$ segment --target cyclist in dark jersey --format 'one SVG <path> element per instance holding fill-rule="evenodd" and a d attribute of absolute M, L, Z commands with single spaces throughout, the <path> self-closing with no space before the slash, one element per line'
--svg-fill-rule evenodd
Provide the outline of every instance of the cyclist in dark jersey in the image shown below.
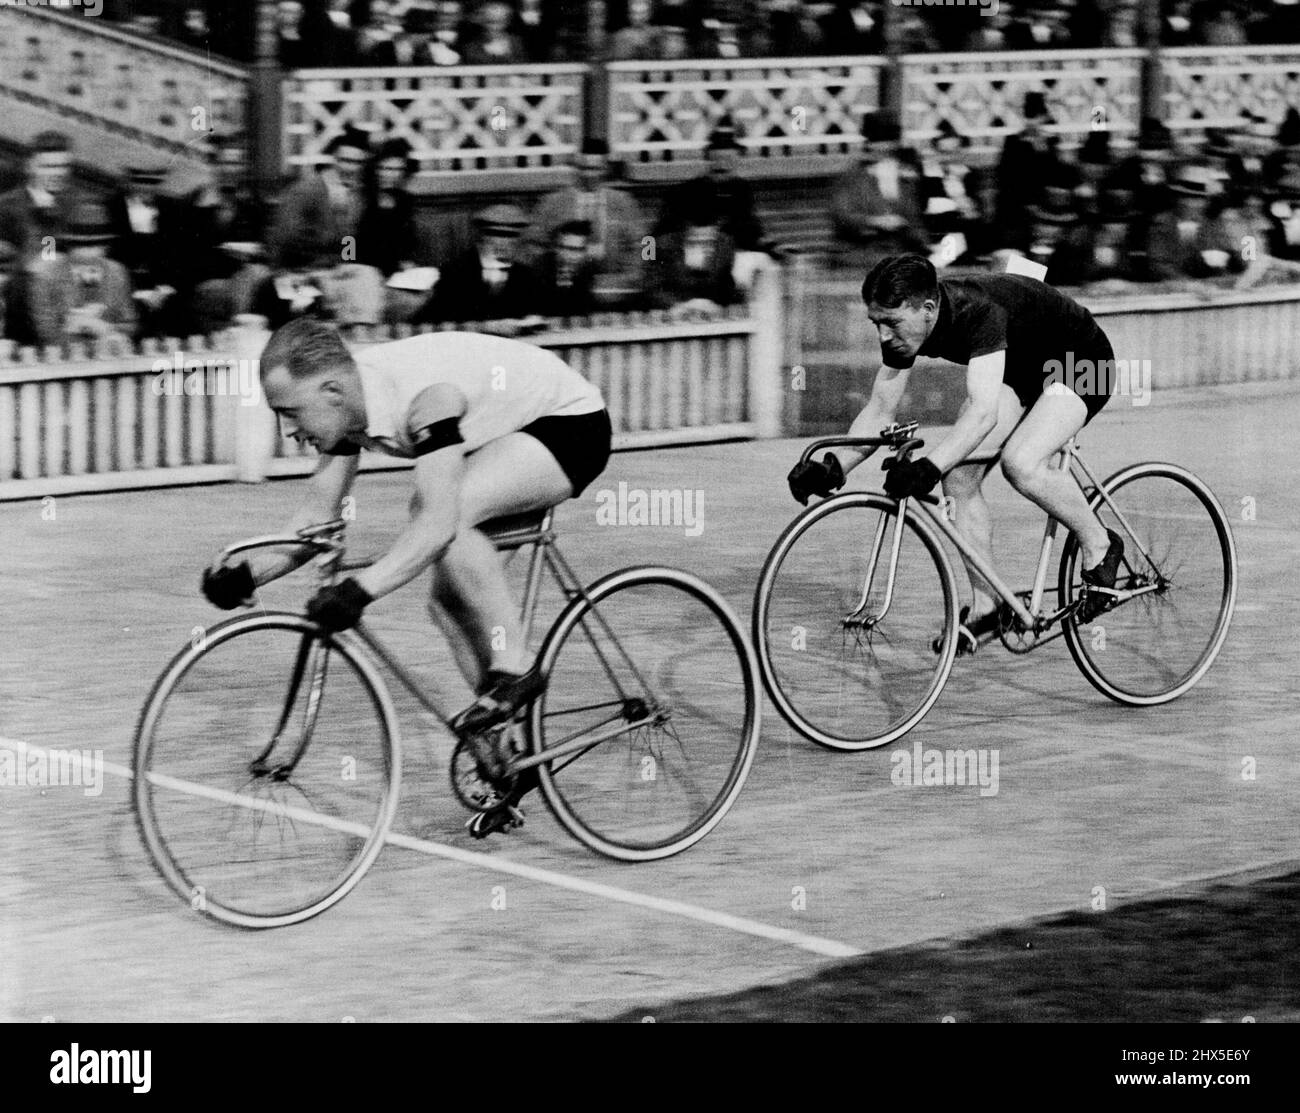
<path fill-rule="evenodd" d="M 918 354 L 966 365 L 967 396 L 954 427 L 925 457 L 891 468 L 885 482 L 886 492 L 897 497 L 926 495 L 942 480 L 944 493 L 954 501 L 954 527 L 991 563 L 991 515 L 981 489 L 1000 452 L 1002 470 L 1013 487 L 1073 531 L 1081 542 L 1085 584 L 1113 588 L 1123 551 L 1122 539 L 1102 525 L 1069 475 L 1050 466 L 1053 457 L 1109 400 L 1115 378 L 1114 356 L 1109 340 L 1086 309 L 1045 283 L 1024 276 L 995 274 L 940 280 L 926 257 L 910 254 L 884 259 L 867 274 L 861 295 L 880 334 L 883 362 L 867 405 L 850 427 L 850 436 L 874 436 L 893 420 Z M 791 492 L 804 503 L 812 493 L 824 497 L 844 484 L 845 476 L 872 453 L 841 448 L 794 468 L 789 477 Z M 968 652 L 1008 620 L 1009 611 L 982 577 L 971 572 L 974 603 L 961 611 L 961 650 Z M 1085 596 L 1079 621 L 1090 622 L 1104 606 L 1102 595 Z"/>

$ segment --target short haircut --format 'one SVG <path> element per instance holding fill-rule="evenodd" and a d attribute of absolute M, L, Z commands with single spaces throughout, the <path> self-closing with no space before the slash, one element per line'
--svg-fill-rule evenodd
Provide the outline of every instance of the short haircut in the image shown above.
<path fill-rule="evenodd" d="M 863 283 L 861 295 L 864 304 L 877 304 L 884 308 L 895 308 L 905 303 L 913 305 L 938 296 L 938 280 L 935 268 L 923 255 L 913 253 L 889 257 L 880 261 L 869 271 Z"/>
<path fill-rule="evenodd" d="M 71 140 L 62 132 L 47 130 L 36 135 L 31 144 L 28 156 L 34 156 L 46 153 L 57 153 L 70 152 L 72 148 Z"/>
<path fill-rule="evenodd" d="M 272 335 L 262 352 L 260 363 L 263 373 L 283 365 L 293 379 L 303 379 L 340 366 L 355 367 L 351 353 L 336 328 L 319 320 L 301 316 L 290 321 Z"/>
<path fill-rule="evenodd" d="M 591 222 L 587 220 L 575 219 L 557 225 L 552 232 L 552 240 L 556 241 L 563 236 L 581 236 L 588 239 L 592 233 Z"/>

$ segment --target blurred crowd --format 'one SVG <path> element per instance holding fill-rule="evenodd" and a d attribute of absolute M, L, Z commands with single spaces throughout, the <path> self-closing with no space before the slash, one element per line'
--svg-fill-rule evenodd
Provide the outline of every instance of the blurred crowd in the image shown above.
<path fill-rule="evenodd" d="M 898 251 L 927 251 L 938 266 L 1005 266 L 1008 255 L 1022 255 L 1048 268 L 1048 280 L 1057 285 L 1175 283 L 1235 276 L 1236 285 L 1250 285 L 1268 274 L 1292 273 L 1300 259 L 1300 113 L 1291 107 L 1279 125 L 1244 111 L 1235 126 L 1177 139 L 1159 120 L 1144 120 L 1134 143 L 1119 152 L 1109 130 L 1093 130 L 1072 150 L 1064 151 L 1042 93 L 1029 93 L 1023 102 L 1024 129 L 1007 139 L 995 165 L 972 168 L 963 157 L 966 141 L 946 124 L 925 152 L 902 144 L 897 123 L 878 113 L 866 117 L 861 162 L 834 185 L 831 209 L 841 260 L 863 267 Z"/>
<path fill-rule="evenodd" d="M 516 64 L 589 60 L 586 0 L 280 0 L 277 6 L 280 59 L 286 68 L 345 66 Z M 1083 49 L 1143 46 L 1155 41 L 1166 46 L 1300 43 L 1300 0 L 1165 0 L 1157 26 L 1145 26 L 1141 0 L 998 0 L 997 5 L 916 3 L 891 3 L 892 36 L 899 52 Z M 881 0 L 607 0 L 606 57 L 617 60 L 883 54 Z M 138 32 L 166 37 L 245 61 L 252 58 L 254 5 L 217 0 L 117 0 L 104 11 Z"/>
<path fill-rule="evenodd" d="M 473 215 L 464 234 L 431 235 L 408 186 L 417 166 L 408 143 L 350 128 L 328 144 L 323 162 L 300 175 L 268 207 L 251 190 L 246 142 L 238 134 L 211 138 L 208 182 L 182 197 L 166 194 L 164 166 L 134 166 L 110 197 L 83 196 L 72 180 L 72 143 L 57 131 L 38 135 L 24 161 L 21 184 L 0 195 L 0 336 L 22 345 L 48 345 L 118 336 L 131 340 L 209 334 L 252 312 L 276 326 L 306 313 L 347 325 L 493 321 L 507 334 L 537 328 L 548 318 L 581 317 L 605 310 L 659 309 L 683 316 L 737 303 L 768 245 L 763 242 L 749 185 L 733 171 L 740 151 L 733 128 L 723 125 L 709 139 L 706 174 L 671 188 L 657 217 L 648 215 L 620 183 L 603 141 L 588 140 L 577 160 L 573 184 L 539 198 L 529 213 L 514 203 L 492 203 Z"/>
<path fill-rule="evenodd" d="M 166 193 L 166 167 L 135 165 L 110 196 L 83 196 L 72 181 L 72 143 L 57 131 L 38 135 L 22 165 L 22 182 L 0 196 L 0 336 L 27 346 L 115 336 L 130 339 L 210 334 L 253 312 L 276 326 L 297 315 L 312 314 L 346 325 L 493 321 L 510 334 L 604 311 L 659 310 L 683 317 L 738 303 L 766 256 L 782 256 L 785 247 L 765 230 L 750 186 L 738 172 L 742 149 L 733 124 L 725 119 L 708 138 L 704 172 L 663 192 L 657 213 L 644 212 L 602 140 L 588 139 L 576 160 L 572 183 L 536 199 L 529 211 L 509 201 L 486 205 L 460 228 L 422 218 L 411 185 L 418 164 L 407 141 L 349 128 L 329 142 L 322 163 L 304 171 L 268 205 L 251 189 L 247 146 L 241 135 L 210 136 L 207 182 L 181 197 Z M 1030 92 L 1023 102 L 1024 128 L 1007 139 L 995 164 L 971 165 L 966 138 L 946 124 L 923 151 L 904 144 L 897 121 L 880 112 L 865 115 L 860 159 L 832 184 L 829 207 L 832 241 L 819 246 L 830 263 L 863 269 L 890 253 L 924 251 L 940 266 L 1005 268 L 1012 255 L 1040 263 L 1055 285 L 1230 282 L 1239 286 L 1300 272 L 1300 113 L 1291 108 L 1279 125 L 1244 112 L 1235 127 L 1177 138 L 1158 120 L 1144 120 L 1135 142 L 1119 151 L 1109 130 L 1091 130 L 1080 144 L 1062 145 L 1042 93 Z"/>

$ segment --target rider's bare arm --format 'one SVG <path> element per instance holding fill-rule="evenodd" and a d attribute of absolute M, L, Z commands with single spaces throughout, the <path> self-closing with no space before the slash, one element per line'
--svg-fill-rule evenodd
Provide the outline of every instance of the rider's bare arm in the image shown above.
<path fill-rule="evenodd" d="M 997 425 L 999 397 L 1004 374 L 1006 351 L 1002 350 L 970 359 L 967 372 L 968 404 L 947 437 L 928 454 L 930 460 L 944 474 L 968 456 Z"/>
<path fill-rule="evenodd" d="M 359 455 L 322 455 L 314 472 L 308 480 L 306 496 L 284 531 L 293 534 L 304 528 L 330 521 L 339 517 L 342 501 L 352 487 L 359 466 Z M 259 558 L 253 566 L 254 579 L 260 586 L 290 572 L 308 561 L 313 554 L 308 549 L 295 549 L 290 552 L 270 554 Z"/>
<path fill-rule="evenodd" d="M 882 365 L 878 373 L 868 402 L 850 427 L 847 435 L 857 437 L 877 437 L 881 430 L 893 422 L 897 410 L 901 403 L 910 375 L 910 369 L 893 368 Z M 845 475 L 869 457 L 876 449 L 860 450 L 842 447 L 833 450 L 829 454 L 836 456 Z"/>
<path fill-rule="evenodd" d="M 468 403 L 460 389 L 445 383 L 432 386 L 417 396 L 406 419 L 416 441 L 415 488 L 411 521 L 387 553 L 355 578 L 359 585 L 376 599 L 408 583 L 441 557 L 456 537 L 460 514 L 460 492 L 466 469 L 464 448 L 456 426 Z"/>

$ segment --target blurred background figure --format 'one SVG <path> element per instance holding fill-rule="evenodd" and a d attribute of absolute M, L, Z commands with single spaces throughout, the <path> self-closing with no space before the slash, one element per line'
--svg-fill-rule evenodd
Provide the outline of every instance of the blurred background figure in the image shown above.
<path fill-rule="evenodd" d="M 925 241 L 924 192 L 919 163 L 912 152 L 903 146 L 898 120 L 883 113 L 866 113 L 862 126 L 863 144 L 860 162 L 835 181 L 832 189 L 831 212 L 835 233 L 843 248 L 840 263 L 866 269 L 888 255 L 915 252 L 928 254 L 929 248 Z"/>
<path fill-rule="evenodd" d="M 29 304 L 32 331 L 29 342 L 41 345 L 58 345 L 73 341 L 95 342 L 113 338 L 126 345 L 135 334 L 136 320 L 130 277 L 125 267 L 107 255 L 114 238 L 106 207 L 97 201 L 80 201 L 73 212 L 62 240 L 66 247 L 48 269 L 27 276 L 31 284 Z"/>
<path fill-rule="evenodd" d="M 377 268 L 359 261 L 358 250 L 361 217 L 365 207 L 365 170 L 371 156 L 370 135 L 350 125 L 324 148 L 325 161 L 304 174 L 283 193 L 268 244 L 272 267 L 284 272 L 295 272 L 306 266 L 311 267 L 331 316 L 341 325 L 379 323 L 385 299 L 383 277 Z"/>
<path fill-rule="evenodd" d="M 979 217 L 978 207 L 967 186 L 971 171 L 964 158 L 969 142 L 968 138 L 959 134 L 955 126 L 947 119 L 940 121 L 937 134 L 931 142 L 930 152 L 922 162 L 924 213 L 928 238 L 932 246 L 937 246 L 947 237 L 961 236 L 961 243 L 970 244 L 974 226 Z M 945 264 L 953 261 L 963 252 L 958 252 L 945 260 Z"/>
<path fill-rule="evenodd" d="M 1053 123 L 1043 93 L 1032 91 L 1025 95 L 1022 112 L 1023 124 L 1021 131 L 1006 138 L 998 161 L 996 174 L 998 203 L 996 221 L 1007 244 L 1023 251 L 1029 248 L 1029 209 L 1038 202 L 1044 183 L 1062 181 L 1065 175 L 1055 136 L 1047 130 Z"/>
<path fill-rule="evenodd" d="M 547 317 L 585 317 L 600 308 L 595 296 L 596 266 L 589 253 L 591 226 L 586 220 L 572 220 L 558 225 L 552 230 L 549 246 L 541 257 L 538 269 L 540 288 L 540 301 L 532 311 Z"/>
<path fill-rule="evenodd" d="M 33 289 L 49 279 L 78 199 L 72 183 L 72 144 L 66 135 L 51 130 L 36 135 L 23 160 L 23 183 L 0 195 L 0 294 L 4 299 L 5 336 L 23 343 L 33 343 L 36 331 L 31 317 Z"/>
<path fill-rule="evenodd" d="M 821 19 L 822 39 L 825 47 L 837 53 L 877 55 L 884 53 L 883 25 L 880 12 L 881 4 L 876 0 L 837 0 L 830 12 Z"/>
<path fill-rule="evenodd" d="M 722 228 L 721 215 L 715 205 L 699 199 L 693 208 L 685 211 L 677 228 L 657 239 L 655 260 L 649 265 L 648 302 L 652 308 L 666 309 L 675 316 L 686 316 L 696 312 L 710 312 L 739 301 L 740 296 L 733 277 L 735 261 L 734 243 Z"/>
<path fill-rule="evenodd" d="M 603 139 L 587 138 L 575 163 L 575 183 L 545 195 L 533 211 L 525 242 L 530 258 L 534 260 L 553 247 L 555 230 L 562 225 L 581 220 L 588 226 L 587 253 L 594 270 L 596 286 L 612 305 L 642 288 L 644 267 L 642 238 L 646 231 L 646 223 L 639 205 L 629 192 L 618 187 L 617 163 L 610 162 L 608 145 Z"/>
<path fill-rule="evenodd" d="M 724 117 L 711 132 L 703 154 L 707 167 L 703 174 L 675 185 L 665 194 L 655 232 L 661 234 L 682 230 L 685 213 L 705 211 L 716 213 L 722 230 L 739 251 L 765 250 L 763 230 L 757 213 L 752 189 L 747 181 L 739 175 L 738 168 L 743 152 L 731 119 Z"/>
<path fill-rule="evenodd" d="M 537 314 L 542 300 L 538 274 L 522 257 L 522 235 L 529 223 L 529 217 L 515 204 L 502 203 L 489 206 L 475 214 L 473 221 L 476 242 L 472 248 L 449 261 L 443 269 L 432 298 L 414 319 L 419 322 L 462 322 L 528 318 Z"/>
<path fill-rule="evenodd" d="M 434 38 L 436 17 L 433 12 L 422 8 L 410 8 L 401 19 L 400 31 L 385 40 L 378 40 L 372 48 L 368 64 L 378 66 L 407 66 L 424 67 L 438 65 L 459 64 L 462 56 L 453 49 L 455 61 L 448 61 L 446 51 L 436 52 L 431 44 Z"/>
<path fill-rule="evenodd" d="M 126 184 L 113 193 L 108 202 L 108 218 L 114 236 L 110 256 L 126 268 L 134 291 L 138 320 L 138 336 L 180 336 L 181 319 L 176 296 L 178 291 L 174 271 L 185 263 L 177 253 L 178 218 L 175 205 L 163 197 L 161 191 L 167 172 L 164 166 L 137 166 L 128 167 Z"/>
<path fill-rule="evenodd" d="M 609 52 L 611 60 L 653 60 L 660 56 L 660 30 L 652 24 L 654 8 L 652 0 L 628 0 L 626 12 L 626 25 L 613 33 L 610 39 Z"/>
<path fill-rule="evenodd" d="M 1082 268 L 1080 259 L 1083 249 L 1083 239 L 1079 231 L 1081 222 L 1074 208 L 1073 190 L 1064 184 L 1046 185 L 1040 190 L 1038 200 L 1030 206 L 1026 256 L 1032 261 L 1047 268 L 1047 281 L 1054 285 L 1071 285 L 1076 283 Z"/>
<path fill-rule="evenodd" d="M 1074 187 L 1074 199 L 1080 218 L 1085 221 L 1095 221 L 1100 211 L 1100 197 L 1103 185 L 1114 172 L 1110 132 L 1103 128 L 1089 131 L 1076 156 L 1077 183 Z"/>
<path fill-rule="evenodd" d="M 227 325 L 239 314 L 251 311 L 257 287 L 269 277 L 263 245 L 267 234 L 267 209 L 251 188 L 247 140 L 241 132 L 209 136 L 209 181 L 182 198 L 176 206 L 178 248 L 172 248 L 185 265 L 171 269 L 177 290 L 174 323 L 179 336 L 213 332 Z"/>
<path fill-rule="evenodd" d="M 429 257 L 415 212 L 415 200 L 408 186 L 419 167 L 409 142 L 400 136 L 384 141 L 375 151 L 363 174 L 361 214 L 358 221 L 357 262 L 376 268 L 385 278 L 405 268 L 428 265 Z"/>
<path fill-rule="evenodd" d="M 513 8 L 502 0 L 487 0 L 478 9 L 476 15 L 478 31 L 465 53 L 465 65 L 517 65 L 529 61 L 523 44 L 511 30 L 514 17 Z"/>
<path fill-rule="evenodd" d="M 1240 253 L 1240 244 L 1231 240 L 1221 221 L 1210 215 L 1211 205 L 1220 192 L 1220 181 L 1209 167 L 1188 164 L 1179 169 L 1171 185 L 1175 200 L 1174 209 L 1153 218 L 1147 235 L 1146 254 L 1150 278 L 1157 280 L 1198 279 L 1242 272 L 1246 267 Z"/>

